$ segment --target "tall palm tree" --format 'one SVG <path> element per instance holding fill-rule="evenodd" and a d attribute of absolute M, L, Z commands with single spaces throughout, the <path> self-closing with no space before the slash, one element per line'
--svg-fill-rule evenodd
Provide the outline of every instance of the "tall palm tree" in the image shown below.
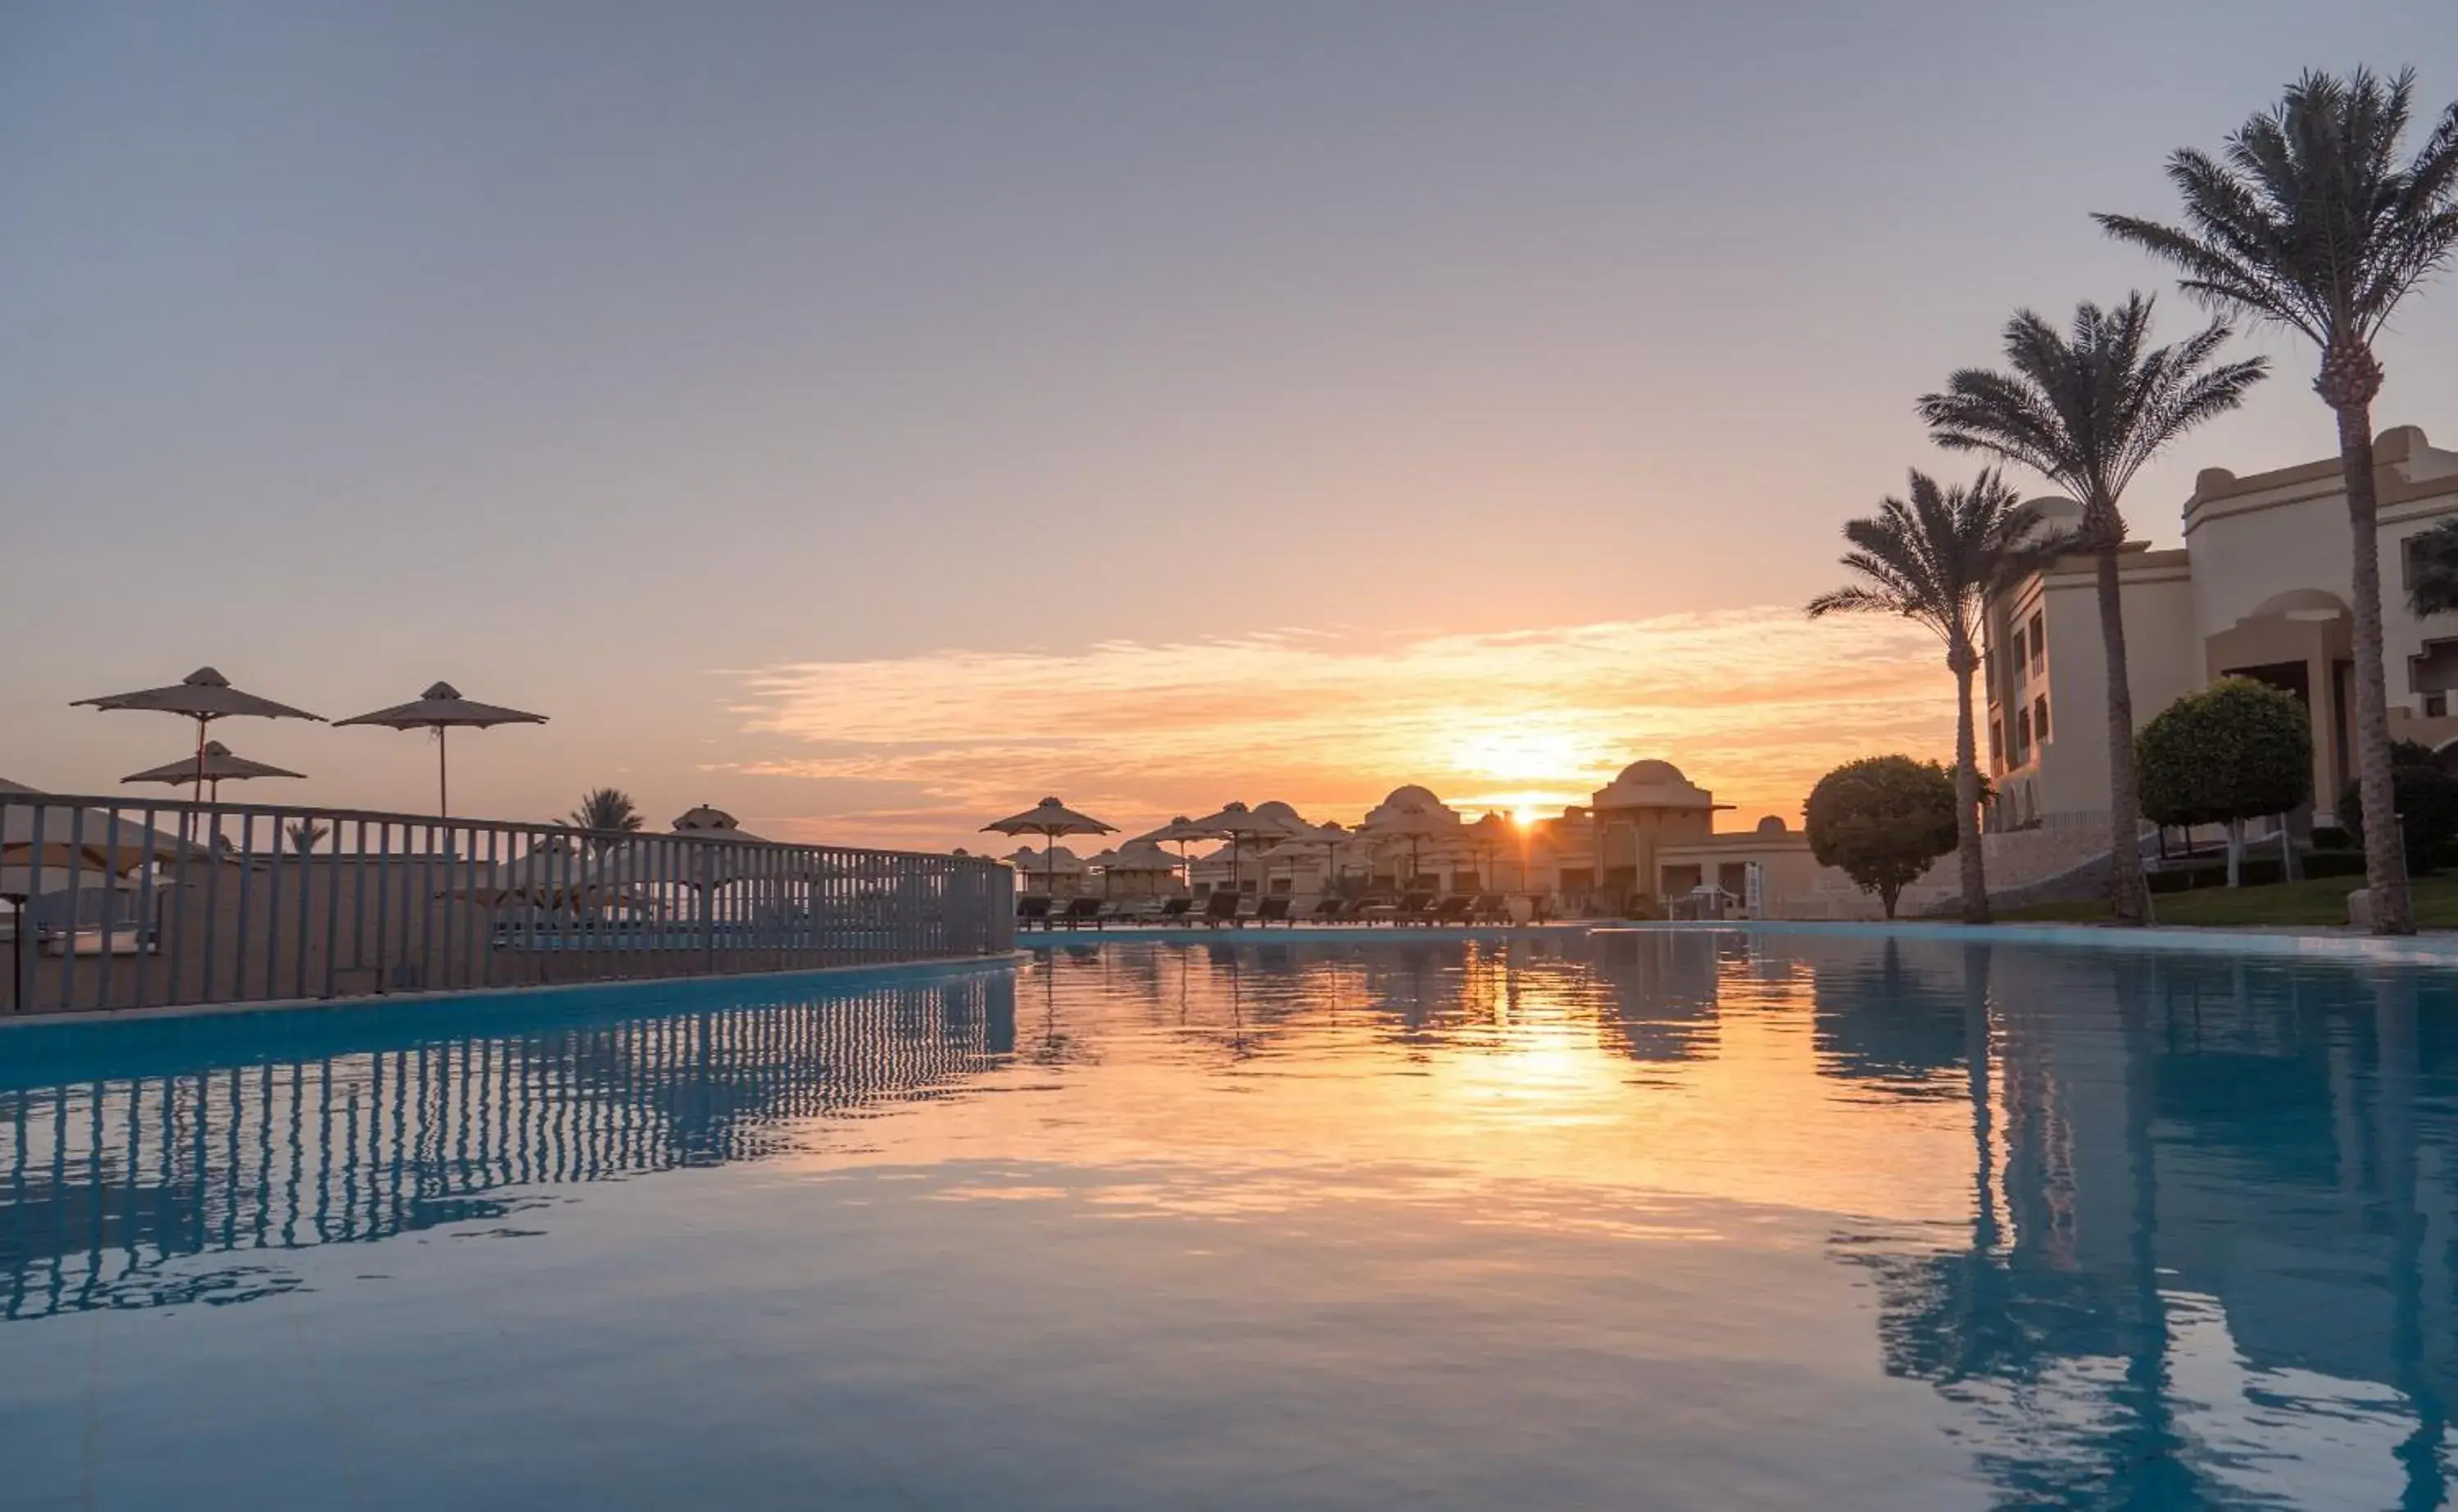
<path fill-rule="evenodd" d="M 2003 331 L 2003 350 L 2010 371 L 1967 368 L 1951 374 L 1946 391 L 1922 396 L 1917 406 L 1938 444 L 1949 449 L 1985 450 L 2037 471 L 2083 507 L 2076 543 L 2095 557 L 2098 616 L 2106 665 L 2113 913 L 2119 922 L 2138 924 L 2148 920 L 2138 843 L 2139 805 L 2134 746 L 2135 732 L 2120 593 L 2119 558 L 2128 532 L 2120 502 L 2135 475 L 2172 441 L 2205 421 L 2234 408 L 2267 370 L 2263 360 L 2215 361 L 2231 331 L 2220 321 L 2176 344 L 2151 345 L 2154 300 L 2135 292 L 2113 309 L 2082 302 L 2065 334 L 2030 310 L 2019 310 Z"/>
<path fill-rule="evenodd" d="M 2345 78 L 2308 71 L 2271 110 L 2251 118 L 2230 137 L 2219 159 L 2188 148 L 2170 155 L 2166 173 L 2183 200 L 2186 229 L 2116 214 L 2094 217 L 2107 232 L 2145 248 L 2179 270 L 2181 287 L 2208 304 L 2291 328 L 2315 342 L 2322 354 L 2314 390 L 2335 411 L 2352 536 L 2358 767 L 2376 932 L 2412 933 L 2414 925 L 2404 873 L 2392 860 L 2397 843 L 2381 618 L 2371 405 L 2385 376 L 2371 345 L 2401 300 L 2458 250 L 2458 102 L 2447 108 L 2413 159 L 2398 161 L 2415 90 L 2411 69 L 2386 80 L 2361 68 Z"/>
<path fill-rule="evenodd" d="M 1983 470 L 1970 486 L 1943 487 L 1916 468 L 1909 473 L 1908 500 L 1886 496 L 1875 516 L 1851 519 L 1843 528 L 1851 549 L 1840 562 L 1858 581 L 1812 599 L 1806 611 L 1813 619 L 1840 612 L 1879 612 L 1907 618 L 1938 634 L 1957 683 L 1956 808 L 1965 922 L 1985 924 L 1989 917 L 1978 813 L 1981 797 L 1972 698 L 1981 620 L 1988 600 L 2072 545 L 2067 538 L 2041 534 L 2039 517 L 1993 469 Z"/>
<path fill-rule="evenodd" d="M 600 787 L 586 794 L 580 805 L 566 818 L 572 827 L 599 833 L 588 842 L 594 846 L 603 843 L 603 837 L 639 832 L 643 827 L 643 819 L 630 795 L 612 787 Z"/>
<path fill-rule="evenodd" d="M 327 826 L 311 820 L 295 820 L 286 825 L 286 833 L 295 850 L 302 856 L 311 853 L 315 847 L 330 832 Z"/>

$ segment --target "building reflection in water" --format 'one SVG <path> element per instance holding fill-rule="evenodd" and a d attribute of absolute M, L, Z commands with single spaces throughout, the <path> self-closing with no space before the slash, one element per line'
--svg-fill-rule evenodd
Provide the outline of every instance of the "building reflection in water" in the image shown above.
<path fill-rule="evenodd" d="M 759 993 L 702 1010 L 573 1023 L 549 999 L 526 1026 L 510 1012 L 486 1017 L 486 1034 L 432 1035 L 420 1008 L 343 1009 L 320 1025 L 295 1015 L 260 1016 L 261 1055 L 234 1056 L 226 1035 L 211 1056 L 183 1057 L 180 1020 L 113 1025 L 112 1064 L 141 1066 L 141 1074 L 51 1081 L 40 1057 L 14 1057 L 0 1107 L 0 1319 L 31 1319 L 76 1310 L 247 1300 L 299 1284 L 267 1252 L 363 1241 L 513 1212 L 543 1188 L 776 1154 L 793 1147 L 803 1121 L 927 1095 L 1014 1049 L 1014 980 L 993 971 L 839 995 L 796 998 Z M 283 1038 L 323 1033 L 332 1052 L 302 1055 L 280 1048 Z"/>

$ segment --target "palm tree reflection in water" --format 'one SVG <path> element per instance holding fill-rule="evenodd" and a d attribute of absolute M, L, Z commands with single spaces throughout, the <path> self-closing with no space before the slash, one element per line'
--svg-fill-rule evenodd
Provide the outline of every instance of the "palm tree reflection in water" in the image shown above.
<path fill-rule="evenodd" d="M 2446 1405 L 2458 1353 L 2447 1321 L 2458 1294 L 2448 1253 L 2425 1248 L 2423 1145 L 2445 1150 L 2457 1129 L 2417 1128 L 2420 1083 L 2447 1101 L 2458 1076 L 2421 1058 L 2415 1025 L 2458 1008 L 2446 986 L 2409 973 L 2316 978 L 2188 957 L 2066 955 L 1960 946 L 1963 1083 L 1970 1109 L 1975 1181 L 1968 1248 L 1922 1253 L 1869 1233 L 1839 1233 L 1838 1256 L 1872 1270 L 1882 1297 L 1881 1346 L 1889 1374 L 1927 1380 L 1980 1418 L 1977 1459 L 2011 1506 L 2231 1506 L 2301 1454 L 2342 1455 L 2347 1419 L 2396 1436 L 2397 1505 L 2413 1510 L 2445 1505 L 2448 1487 Z M 1917 993 L 1858 998 L 1860 1017 L 1895 1017 Z"/>

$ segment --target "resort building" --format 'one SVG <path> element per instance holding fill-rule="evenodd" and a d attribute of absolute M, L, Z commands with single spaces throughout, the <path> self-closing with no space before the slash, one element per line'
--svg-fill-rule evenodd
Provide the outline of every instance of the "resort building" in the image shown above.
<path fill-rule="evenodd" d="M 2204 469 L 2183 509 L 2183 547 L 2168 550 L 2130 545 L 2120 567 L 2129 676 L 2137 729 L 2175 698 L 2224 674 L 2247 675 L 2293 693 L 2311 710 L 2315 734 L 2313 822 L 2333 823 L 2340 792 L 2350 779 L 2354 709 L 2350 535 L 2339 461 L 2334 457 L 2241 478 L 2220 468 Z M 1989 818 L 1994 831 L 2104 827 L 2108 805 L 2105 672 L 2093 560 L 2074 556 L 2033 575 L 1991 605 L 1986 622 L 1984 740 L 1996 797 Z M 2420 620 L 2406 606 L 2411 539 L 2458 510 L 2458 453 L 2432 446 L 2420 428 L 2384 431 L 2376 445 L 2380 564 L 2391 735 L 2442 748 L 2458 742 L 2458 618 Z M 2046 507 L 2069 523 L 2076 507 L 2060 499 Z"/>

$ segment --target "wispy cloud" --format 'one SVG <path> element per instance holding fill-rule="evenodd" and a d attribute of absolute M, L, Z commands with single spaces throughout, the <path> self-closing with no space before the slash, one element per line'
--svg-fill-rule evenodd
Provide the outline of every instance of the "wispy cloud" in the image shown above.
<path fill-rule="evenodd" d="M 1399 782 L 1420 782 L 1465 805 L 1575 801 L 1632 758 L 1660 756 L 1748 811 L 1793 814 L 1815 777 L 1838 760 L 1885 749 L 1942 754 L 1951 738 L 1951 686 L 1932 640 L 1893 622 L 1806 624 L 1795 610 L 1764 608 L 1501 633 L 1381 637 L 1295 630 L 1188 644 L 1109 643 L 1068 653 L 950 651 L 896 659 L 783 664 L 742 673 L 744 729 L 790 741 L 784 754 L 734 768 L 750 775 L 826 779 L 829 792 L 854 797 L 812 817 L 833 838 L 952 841 L 986 817 L 1054 793 L 1125 825 L 1216 806 L 1228 798 L 1283 797 L 1310 813 L 1350 818 Z"/>

